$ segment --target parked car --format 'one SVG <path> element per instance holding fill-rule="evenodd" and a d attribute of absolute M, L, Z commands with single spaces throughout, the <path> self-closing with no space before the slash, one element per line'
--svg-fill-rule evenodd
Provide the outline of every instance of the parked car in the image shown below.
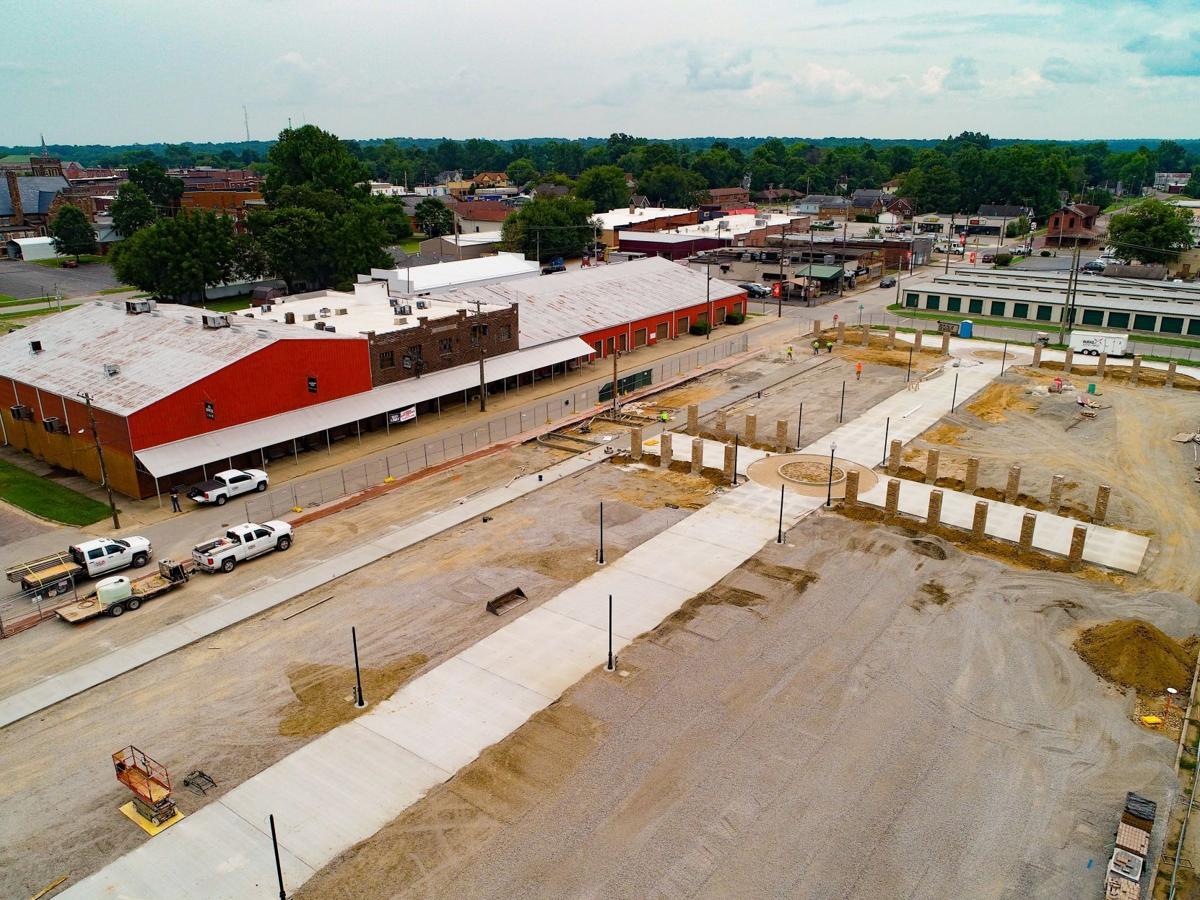
<path fill-rule="evenodd" d="M 211 480 L 194 485 L 187 491 L 187 496 L 198 504 L 213 503 L 219 506 L 224 505 L 229 499 L 245 493 L 265 491 L 268 486 L 270 478 L 265 471 L 254 469 L 244 471 L 232 469 L 215 474 Z"/>
<path fill-rule="evenodd" d="M 882 277 L 878 285 L 879 288 L 886 288 L 895 287 L 897 280 L 895 276 L 889 276 Z"/>
<path fill-rule="evenodd" d="M 741 283 L 736 286 L 747 292 L 748 296 L 755 299 L 765 298 L 771 295 L 770 289 L 760 283 Z"/>
<path fill-rule="evenodd" d="M 192 550 L 192 557 L 198 568 L 208 572 L 231 572 L 238 563 L 275 550 L 285 551 L 290 548 L 293 538 L 293 530 L 291 525 L 283 521 L 273 520 L 262 524 L 246 523 L 230 528 L 223 537 L 199 544 Z"/>

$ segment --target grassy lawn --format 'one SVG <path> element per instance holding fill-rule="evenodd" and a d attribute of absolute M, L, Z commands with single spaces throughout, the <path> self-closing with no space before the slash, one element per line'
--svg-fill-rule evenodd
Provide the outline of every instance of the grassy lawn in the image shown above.
<path fill-rule="evenodd" d="M 210 310 L 220 312 L 233 312 L 250 308 L 252 304 L 252 295 L 248 293 L 217 300 L 209 300 L 203 305 Z"/>
<path fill-rule="evenodd" d="M 407 254 L 415 254 L 419 252 L 419 245 L 421 241 L 426 239 L 424 235 L 414 235 L 413 237 L 403 240 L 396 245 Z"/>
<path fill-rule="evenodd" d="M 107 505 L 48 479 L 40 477 L 6 461 L 0 460 L 0 498 L 35 515 L 68 525 L 85 526 L 105 518 L 110 514 Z"/>
<path fill-rule="evenodd" d="M 56 258 L 33 260 L 34 264 L 50 268 L 62 268 L 64 263 L 69 259 L 73 260 L 73 257 Z M 100 263 L 106 263 L 106 258 L 99 255 L 83 254 L 79 260 L 79 264 L 84 265 Z"/>
<path fill-rule="evenodd" d="M 4 320 L 21 319 L 44 316 L 59 312 L 57 306 L 47 308 L 14 312 L 0 313 L 0 320 Z M 75 308 L 78 304 L 63 304 L 62 311 Z"/>
<path fill-rule="evenodd" d="M 25 298 L 16 298 L 6 295 L 0 295 L 0 308 L 10 306 L 24 305 L 49 302 L 53 301 L 57 298 L 50 296 L 35 297 Z"/>
<path fill-rule="evenodd" d="M 98 293 L 102 295 L 118 294 L 138 290 L 134 287 L 122 285 L 117 287 L 100 290 Z"/>

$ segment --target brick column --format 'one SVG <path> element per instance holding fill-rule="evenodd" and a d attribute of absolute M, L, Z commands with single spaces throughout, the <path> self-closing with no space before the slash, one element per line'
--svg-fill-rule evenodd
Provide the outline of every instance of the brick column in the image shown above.
<path fill-rule="evenodd" d="M 844 504 L 848 509 L 856 506 L 858 501 L 859 479 L 859 472 L 856 470 L 848 470 L 846 476 L 846 483 Z"/>
<path fill-rule="evenodd" d="M 1087 533 L 1086 527 L 1082 525 L 1078 525 L 1073 528 L 1069 554 L 1069 560 L 1073 567 L 1077 568 L 1082 564 L 1083 556 Z"/>
<path fill-rule="evenodd" d="M 1015 464 L 1010 468 L 1005 493 L 1005 502 L 1010 503 L 1015 503 L 1019 494 L 1019 487 L 1021 471 L 1020 465 Z"/>
<path fill-rule="evenodd" d="M 727 435 L 726 410 L 717 410 L 715 416 L 715 432 L 720 439 L 724 439 Z"/>
<path fill-rule="evenodd" d="M 703 467 L 703 442 L 699 439 L 692 441 L 691 460 L 691 474 L 700 474 Z"/>
<path fill-rule="evenodd" d="M 735 451 L 733 445 L 727 444 L 724 447 L 723 471 L 724 481 L 732 483 L 734 475 L 734 469 Z"/>
<path fill-rule="evenodd" d="M 777 420 L 776 437 L 776 442 L 777 448 L 780 453 L 787 453 L 789 449 L 788 438 L 788 424 L 786 420 Z"/>
<path fill-rule="evenodd" d="M 928 504 L 927 517 L 927 525 L 931 528 L 936 528 L 940 526 L 941 522 L 941 513 L 943 496 L 943 492 L 936 489 L 930 492 Z"/>
<path fill-rule="evenodd" d="M 1023 549 L 1027 550 L 1032 549 L 1033 543 L 1034 532 L 1036 524 L 1036 515 L 1033 513 L 1024 513 L 1022 520 L 1019 537 L 1019 546 Z"/>
<path fill-rule="evenodd" d="M 669 467 L 673 459 L 673 455 L 672 440 L 673 436 L 671 432 L 662 432 L 660 440 L 660 461 L 662 466 Z"/>
<path fill-rule="evenodd" d="M 900 481 L 896 479 L 890 479 L 886 489 L 885 512 L 885 516 L 890 518 L 896 516 L 898 512 L 898 505 L 900 486 Z"/>
<path fill-rule="evenodd" d="M 973 494 L 977 490 L 978 484 L 979 459 L 975 457 L 968 457 L 966 471 L 964 482 L 964 491 L 969 494 Z"/>
<path fill-rule="evenodd" d="M 1073 359 L 1073 350 L 1068 347 L 1064 352 L 1064 359 L 1063 368 L 1064 374 L 1069 375 L 1071 374 Z"/>
<path fill-rule="evenodd" d="M 1164 387 L 1169 388 L 1173 388 L 1175 384 L 1177 364 L 1173 359 L 1168 365 Z"/>
<path fill-rule="evenodd" d="M 1101 484 L 1098 489 L 1093 514 L 1093 522 L 1100 524 L 1105 521 L 1111 493 L 1111 486 Z"/>
<path fill-rule="evenodd" d="M 986 525 L 988 514 L 988 504 L 984 501 L 977 501 L 975 505 L 972 524 L 972 537 L 976 539 L 983 539 L 986 534 Z"/>
<path fill-rule="evenodd" d="M 1138 382 L 1142 359 L 1143 358 L 1139 355 L 1133 357 L 1132 365 L 1130 370 L 1129 383 L 1132 386 L 1136 386 Z"/>
<path fill-rule="evenodd" d="M 870 328 L 866 323 L 861 326 L 861 331 L 860 340 L 861 346 L 865 347 L 869 346 Z"/>
<path fill-rule="evenodd" d="M 896 326 L 892 325 L 888 327 L 887 342 L 887 350 L 895 350 Z"/>
<path fill-rule="evenodd" d="M 888 458 L 887 469 L 888 475 L 897 475 L 900 467 L 902 444 L 901 440 L 897 439 L 893 439 L 890 443 Z"/>
<path fill-rule="evenodd" d="M 942 332 L 940 353 L 943 355 L 948 355 L 950 347 L 950 338 L 951 336 L 949 332 Z"/>
<path fill-rule="evenodd" d="M 642 458 L 642 441 L 643 435 L 641 427 L 635 427 L 631 429 L 631 449 L 630 454 L 632 459 L 639 460 Z"/>
<path fill-rule="evenodd" d="M 756 440 L 757 436 L 757 424 L 756 415 L 750 414 L 745 416 L 744 427 L 745 434 L 744 441 L 747 445 L 753 444 Z"/>
<path fill-rule="evenodd" d="M 927 460 L 925 476 L 925 482 L 928 484 L 934 484 L 937 478 L 940 458 L 940 452 L 936 449 L 931 449 L 927 451 Z"/>
<path fill-rule="evenodd" d="M 812 328 L 813 339 L 818 339 L 822 331 L 821 320 L 818 319 L 813 321 Z"/>
<path fill-rule="evenodd" d="M 1039 367 L 1041 363 L 1042 349 L 1043 349 L 1041 344 L 1035 344 L 1033 350 L 1033 356 L 1032 367 L 1035 368 Z"/>
<path fill-rule="evenodd" d="M 916 329 L 914 333 L 913 342 L 914 352 L 919 352 L 922 346 L 923 330 L 921 329 Z"/>
<path fill-rule="evenodd" d="M 1061 496 L 1064 484 L 1064 476 L 1060 474 L 1056 474 L 1052 478 L 1050 490 L 1050 505 L 1057 507 L 1061 504 Z"/>
<path fill-rule="evenodd" d="M 837 324 L 837 331 L 836 342 L 840 345 L 845 343 L 845 322 L 840 320 Z"/>
<path fill-rule="evenodd" d="M 699 431 L 698 418 L 698 405 L 693 405 L 687 406 L 687 433 L 693 436 L 697 435 Z"/>
<path fill-rule="evenodd" d="M 1097 368 L 1096 375 L 1097 379 L 1102 379 L 1104 376 L 1107 363 L 1107 353 L 1101 352 L 1098 357 L 1097 362 Z"/>

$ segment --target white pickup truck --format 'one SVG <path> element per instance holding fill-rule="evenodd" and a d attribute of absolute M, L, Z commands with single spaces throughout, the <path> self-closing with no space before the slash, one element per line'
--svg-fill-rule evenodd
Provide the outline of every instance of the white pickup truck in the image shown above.
<path fill-rule="evenodd" d="M 197 545 L 192 552 L 192 557 L 198 568 L 208 572 L 231 572 L 238 563 L 275 550 L 286 551 L 292 544 L 292 526 L 286 522 L 274 520 L 262 524 L 246 523 L 229 528 L 223 537 Z"/>
<path fill-rule="evenodd" d="M 70 589 L 72 582 L 88 576 L 93 577 L 114 572 L 128 567 L 141 568 L 150 561 L 153 551 L 150 540 L 140 535 L 127 538 L 103 538 L 87 540 L 71 546 L 64 551 L 10 567 L 5 573 L 9 581 L 20 583 L 23 590 L 41 590 L 50 598 Z"/>
<path fill-rule="evenodd" d="M 231 469 L 215 474 L 212 479 L 192 486 L 187 492 L 187 496 L 198 504 L 213 503 L 219 506 L 225 504 L 229 499 L 245 493 L 265 491 L 268 486 L 270 478 L 265 471 L 254 469 L 244 471 Z"/>

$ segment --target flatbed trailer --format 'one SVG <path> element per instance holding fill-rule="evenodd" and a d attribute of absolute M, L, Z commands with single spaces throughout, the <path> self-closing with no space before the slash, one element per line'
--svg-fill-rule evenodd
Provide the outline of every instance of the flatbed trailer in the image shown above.
<path fill-rule="evenodd" d="M 160 560 L 157 572 L 131 580 L 122 576 L 106 579 L 97 585 L 97 590 L 75 602 L 66 605 L 56 610 L 58 617 L 67 622 L 78 623 L 107 614 L 114 617 L 121 615 L 127 610 L 135 610 L 144 602 L 175 589 L 188 581 L 196 566 L 190 559 L 179 562 L 170 560 Z M 101 596 L 108 593 L 110 587 L 116 592 L 112 597 Z"/>
<path fill-rule="evenodd" d="M 72 555 L 68 549 L 63 551 L 10 567 L 4 572 L 8 581 L 20 584 L 23 590 L 44 590 L 48 597 L 53 597 L 70 589 L 72 583 L 86 573 L 84 568 Z"/>

